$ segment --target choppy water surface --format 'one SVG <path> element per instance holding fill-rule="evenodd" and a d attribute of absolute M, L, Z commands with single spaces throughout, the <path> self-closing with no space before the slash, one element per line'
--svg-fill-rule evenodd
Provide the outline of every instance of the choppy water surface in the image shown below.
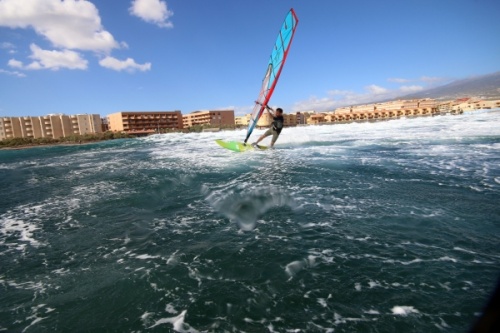
<path fill-rule="evenodd" d="M 173 134 L 68 147 L 62 146 L 0 152 L 0 331 L 27 332 L 66 332 L 89 331 L 146 332 L 465 332 L 477 319 L 500 275 L 500 111 L 484 113 L 285 129 L 274 150 L 239 154 L 222 149 L 213 142 L 217 138 L 242 140 L 245 131 L 192 134 Z"/>

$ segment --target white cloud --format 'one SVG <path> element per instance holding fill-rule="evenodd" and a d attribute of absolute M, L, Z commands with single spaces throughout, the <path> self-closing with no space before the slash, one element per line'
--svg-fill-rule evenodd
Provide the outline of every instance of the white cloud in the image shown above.
<path fill-rule="evenodd" d="M 23 73 L 16 71 L 9 71 L 1 69 L 0 70 L 0 74 L 4 74 L 14 76 L 20 77 L 24 77 L 27 76 Z"/>
<path fill-rule="evenodd" d="M 83 59 L 78 53 L 70 50 L 56 51 L 58 50 L 43 50 L 35 44 L 31 44 L 30 48 L 33 54 L 29 57 L 35 61 L 25 66 L 21 61 L 14 59 L 10 59 L 8 62 L 9 67 L 30 70 L 35 70 L 46 69 L 57 70 L 63 68 L 83 70 L 87 68 L 87 60 Z"/>
<path fill-rule="evenodd" d="M 5 49 L 11 48 L 15 46 L 11 43 L 7 42 L 3 42 L 1 43 L 0 44 L 0 48 Z"/>
<path fill-rule="evenodd" d="M 88 61 L 82 58 L 79 53 L 69 50 L 64 50 L 60 51 L 54 50 L 44 50 L 34 44 L 30 44 L 30 48 L 33 54 L 29 57 L 35 60 L 31 63 L 23 68 L 36 70 L 41 69 L 46 69 L 57 70 L 61 68 L 76 69 L 82 70 L 87 69 Z M 19 65 L 20 62 L 13 61 L 15 62 L 9 61 L 10 64 Z"/>
<path fill-rule="evenodd" d="M 8 54 L 13 54 L 17 53 L 16 46 L 13 44 L 9 42 L 4 42 L 0 43 L 0 49 L 8 50 L 7 51 Z"/>
<path fill-rule="evenodd" d="M 117 60 L 113 62 L 109 56 L 112 50 L 118 48 L 127 49 L 128 45 L 124 42 L 117 42 L 111 34 L 103 28 L 98 10 L 92 2 L 84 0 L 0 0 L 0 26 L 16 29 L 31 29 L 51 43 L 56 50 L 43 50 L 32 43 L 31 48 L 32 53 L 29 57 L 35 60 L 25 66 L 21 61 L 14 59 L 8 62 L 10 67 L 27 69 L 47 69 L 56 70 L 61 68 L 72 69 L 86 69 L 88 62 L 84 59 L 82 54 L 74 51 L 90 51 L 95 53 L 100 57 L 105 56 L 103 66 L 114 69 L 131 71 L 138 70 L 144 71 L 150 69 L 151 64 L 147 63 L 143 65 L 137 64 L 130 58 L 123 62 Z M 167 19 L 173 14 L 166 9 L 166 4 L 158 2 L 157 17 L 164 19 L 157 22 L 167 24 Z M 15 52 L 15 46 L 10 43 L 4 42 L 0 44 L 0 48 L 9 49 L 11 54 Z M 145 14 L 155 6 L 139 6 Z M 154 20 L 156 16 L 149 15 L 150 19 Z"/>
<path fill-rule="evenodd" d="M 366 88 L 371 94 L 378 95 L 384 94 L 388 92 L 388 89 L 372 84 L 372 85 L 367 86 Z"/>
<path fill-rule="evenodd" d="M 412 93 L 416 92 L 421 91 L 425 88 L 424 87 L 416 85 L 411 85 L 413 86 L 402 86 L 398 89 L 403 93 Z"/>
<path fill-rule="evenodd" d="M 298 102 L 293 105 L 292 111 L 314 110 L 319 112 L 326 111 L 332 111 L 339 107 L 372 103 L 384 100 L 394 99 L 403 94 L 407 94 L 423 90 L 424 87 L 415 85 L 409 86 L 402 86 L 396 89 L 389 89 L 373 84 L 365 87 L 365 92 L 360 93 L 342 90 L 333 90 L 328 92 L 328 97 L 320 98 L 313 96 L 307 100 Z"/>
<path fill-rule="evenodd" d="M 421 76 L 420 81 L 428 83 L 433 83 L 442 82 L 447 80 L 446 78 L 436 77 Z"/>
<path fill-rule="evenodd" d="M 341 90 L 330 90 L 329 92 L 328 90 L 328 95 L 331 96 L 343 96 L 352 94 L 352 92 L 351 91 Z"/>
<path fill-rule="evenodd" d="M 143 71 L 147 71 L 151 69 L 151 63 L 137 64 L 133 59 L 129 58 L 125 60 L 119 60 L 113 57 L 108 56 L 98 62 L 103 67 L 119 71 L 126 70 L 124 71 L 132 72 L 136 70 Z"/>
<path fill-rule="evenodd" d="M 16 68 L 21 68 L 22 70 L 23 66 L 23 63 L 20 61 L 13 59 L 11 59 L 8 61 L 8 65 L 11 67 Z"/>
<path fill-rule="evenodd" d="M 0 3 L 0 26 L 4 26 L 12 28 L 32 28 L 40 35 L 44 37 L 56 47 L 60 48 L 86 50 L 108 53 L 113 49 L 119 47 L 119 43 L 117 43 L 109 32 L 103 29 L 98 11 L 94 4 L 88 1 L 66 0 L 67 1 L 55 0 L 2 0 Z"/>
<path fill-rule="evenodd" d="M 407 83 L 412 81 L 411 79 L 397 78 L 390 78 L 386 80 L 390 82 L 401 83 Z"/>
<path fill-rule="evenodd" d="M 155 0 L 133 0 L 129 9 L 130 14 L 138 17 L 147 22 L 155 24 L 160 27 L 171 28 L 173 27 L 173 23 L 169 20 L 172 15 L 173 17 L 173 12 L 169 10 L 165 1 Z"/>
<path fill-rule="evenodd" d="M 3 49 L 11 49 L 15 48 L 15 45 L 9 42 L 4 42 L 0 43 L 0 48 Z"/>

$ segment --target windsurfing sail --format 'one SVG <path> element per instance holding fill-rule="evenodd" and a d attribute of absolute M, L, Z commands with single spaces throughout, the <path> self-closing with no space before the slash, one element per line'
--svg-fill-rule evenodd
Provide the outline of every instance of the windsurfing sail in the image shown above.
<path fill-rule="evenodd" d="M 298 23 L 298 19 L 293 8 L 292 7 L 286 16 L 279 33 L 271 54 L 270 58 L 262 84 L 261 90 L 257 99 L 250 119 L 246 137 L 244 141 L 246 143 L 268 103 L 273 93 L 279 78 L 287 57 L 295 32 Z"/>

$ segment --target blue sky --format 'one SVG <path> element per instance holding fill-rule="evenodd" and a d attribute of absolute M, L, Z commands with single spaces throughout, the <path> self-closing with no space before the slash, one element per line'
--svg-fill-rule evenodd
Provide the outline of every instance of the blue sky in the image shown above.
<path fill-rule="evenodd" d="M 235 109 L 237 115 L 249 113 L 258 94 L 272 47 L 286 13 L 293 6 L 300 20 L 286 64 L 270 104 L 283 107 L 286 113 L 309 110 L 324 111 L 351 104 L 366 103 L 379 99 L 398 96 L 463 78 L 500 71 L 500 0 L 251 0 L 95 0 L 87 1 L 65 0 L 0 0 L 0 116 L 35 116 L 53 113 L 97 113 L 102 116 L 121 111 L 163 111 L 180 110 L 185 114 L 198 110 Z"/>

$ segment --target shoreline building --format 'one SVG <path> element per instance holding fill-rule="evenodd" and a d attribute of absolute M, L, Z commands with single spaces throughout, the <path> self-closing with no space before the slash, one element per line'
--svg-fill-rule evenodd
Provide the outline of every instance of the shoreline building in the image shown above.
<path fill-rule="evenodd" d="M 210 126 L 227 127 L 235 127 L 235 121 L 234 110 L 216 110 L 214 111 L 195 111 L 189 114 L 183 116 L 183 128 L 187 129 L 194 126 L 202 126 L 206 125 Z"/>
<path fill-rule="evenodd" d="M 343 107 L 337 108 L 331 117 L 327 118 L 327 122 L 335 122 L 358 121 L 372 120 L 391 119 L 402 117 L 425 116 L 439 114 L 438 102 L 434 99 L 419 99 L 415 100 L 398 100 L 381 103 L 376 103 Z"/>
<path fill-rule="evenodd" d="M 243 116 L 239 116 L 235 117 L 235 126 L 239 128 L 242 127 L 248 126 L 250 122 L 251 116 L 251 114 L 247 114 Z"/>
<path fill-rule="evenodd" d="M 270 127 L 273 121 L 273 117 L 267 112 L 264 112 L 260 118 L 259 119 L 256 126 L 258 128 L 265 128 Z M 297 124 L 297 115 L 295 114 L 291 114 L 283 113 L 284 122 L 283 126 L 285 127 L 296 126 Z"/>
<path fill-rule="evenodd" d="M 74 115 L 52 114 L 47 116 L 25 117 L 0 117 L 0 140 L 18 138 L 49 138 L 56 139 L 73 135 L 82 135 L 102 132 L 101 117 L 97 114 L 82 114 Z"/>
<path fill-rule="evenodd" d="M 316 114 L 316 112 L 311 110 L 309 111 L 304 111 L 296 112 L 296 121 L 297 125 L 304 125 L 308 124 L 308 120 L 312 115 Z"/>
<path fill-rule="evenodd" d="M 259 119 L 256 125 L 256 128 L 260 129 L 269 127 L 272 123 L 273 119 L 268 112 L 264 112 Z M 298 118 L 300 115 L 300 113 L 295 114 L 291 114 L 283 113 L 284 123 L 284 127 L 297 126 L 298 122 Z M 239 116 L 235 118 L 235 123 L 237 127 L 247 126 L 249 125 L 252 114 L 247 114 L 243 116 Z"/>
<path fill-rule="evenodd" d="M 408 100 L 397 100 L 379 103 L 375 103 L 342 107 L 337 108 L 332 112 L 324 112 L 320 115 L 312 116 L 307 119 L 307 124 L 314 125 L 332 123 L 345 123 L 361 121 L 373 121 L 395 119 L 404 117 L 409 118 L 424 116 L 432 116 L 449 113 L 452 114 L 459 114 L 468 111 L 474 111 L 488 109 L 500 108 L 500 100 L 496 99 L 487 99 L 471 98 L 467 97 L 454 100 L 446 100 L 446 101 L 429 98 Z M 298 119 L 300 123 L 299 115 L 297 115 Z"/>
<path fill-rule="evenodd" d="M 483 99 L 472 97 L 474 98 L 465 98 L 456 100 L 448 103 L 444 108 L 447 108 L 449 112 L 454 113 L 460 113 L 466 111 L 475 111 L 479 110 L 499 108 L 500 106 L 500 100 L 488 99 Z"/>
<path fill-rule="evenodd" d="M 183 126 L 182 121 L 182 116 L 181 111 L 175 110 L 177 111 L 157 111 L 153 112 L 139 111 L 132 111 L 112 113 L 107 116 L 107 121 L 110 131 L 117 132 L 135 133 L 139 132 L 144 133 L 159 133 L 163 131 L 182 130 Z"/>

